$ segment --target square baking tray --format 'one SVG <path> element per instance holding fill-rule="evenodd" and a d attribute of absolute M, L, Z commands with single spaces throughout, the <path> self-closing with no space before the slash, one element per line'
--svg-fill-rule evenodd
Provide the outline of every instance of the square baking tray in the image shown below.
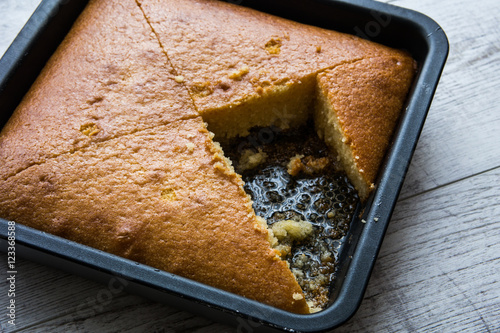
<path fill-rule="evenodd" d="M 294 314 L 122 258 L 21 225 L 16 224 L 16 255 L 106 284 L 119 277 L 127 291 L 235 326 L 238 332 L 269 331 L 283 330 L 287 331 L 320 332 L 334 328 L 345 322 L 355 313 L 361 302 L 374 264 L 402 185 L 448 54 L 448 42 L 445 34 L 436 22 L 420 13 L 368 0 L 339 1 L 325 0 L 307 0 L 243 1 L 229 0 L 252 8 L 297 21 L 360 36 L 390 46 L 408 50 L 418 62 L 418 72 L 379 175 L 376 190 L 355 216 L 339 250 L 338 269 L 332 287 L 330 304 L 324 311 L 307 315 Z M 4 126 L 18 104 L 87 3 L 85 0 L 44 0 L 37 9 L 0 61 L 0 128 Z M 0 219 L 0 250 L 7 252 L 8 225 L 6 220 Z"/>

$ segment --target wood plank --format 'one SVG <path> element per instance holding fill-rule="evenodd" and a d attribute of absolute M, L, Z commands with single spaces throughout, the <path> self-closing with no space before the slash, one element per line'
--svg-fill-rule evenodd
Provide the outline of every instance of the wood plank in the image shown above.
<path fill-rule="evenodd" d="M 16 264 L 18 273 L 16 277 L 16 327 L 11 327 L 4 316 L 0 316 L 0 324 L 3 332 L 156 332 L 170 332 L 185 329 L 209 328 L 214 332 L 230 331 L 228 327 L 214 323 L 209 320 L 121 291 L 110 289 L 106 286 L 69 274 L 24 260 L 18 259 Z M 0 257 L 0 271 L 7 272 L 6 255 L 2 253 Z M 0 299 L 6 299 L 8 285 L 3 282 L 0 286 Z"/>
<path fill-rule="evenodd" d="M 9 46 L 41 1 L 42 0 L 25 0 L 21 1 L 13 0 L 0 0 L 0 13 L 2 13 L 0 23 L 0 57 L 3 55 Z"/>
<path fill-rule="evenodd" d="M 500 271 L 500 204 L 500 167 L 489 172 L 401 201 L 398 205 L 389 228 L 363 302 L 358 313 L 338 332 L 410 332 L 415 331 L 444 332 L 494 332 L 500 330 L 500 284 L 498 278 Z"/>

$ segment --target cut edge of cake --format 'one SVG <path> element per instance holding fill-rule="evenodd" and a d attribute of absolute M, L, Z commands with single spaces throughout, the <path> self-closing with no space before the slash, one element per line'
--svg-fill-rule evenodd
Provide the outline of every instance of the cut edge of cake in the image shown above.
<path fill-rule="evenodd" d="M 224 114 L 224 110 L 217 110 L 218 116 L 211 118 L 210 111 L 203 116 L 209 130 L 215 133 L 215 139 L 224 142 L 236 136 L 245 137 L 253 127 L 276 126 L 283 130 L 306 124 L 307 120 L 312 117 L 317 134 L 332 149 L 337 153 L 343 170 L 355 187 L 361 200 L 365 202 L 370 194 L 375 188 L 375 183 L 382 161 L 390 142 L 415 72 L 415 62 L 407 55 L 403 53 L 390 57 L 378 57 L 359 59 L 339 64 L 312 74 L 294 82 L 290 82 L 286 87 L 270 87 L 262 98 L 252 98 L 247 101 L 228 107 L 231 111 Z M 283 102 L 284 106 L 278 108 L 276 102 Z M 266 97 L 270 98 L 272 103 L 267 103 Z M 256 114 L 259 121 L 254 121 Z M 286 101 L 287 96 L 292 99 Z"/>
<path fill-rule="evenodd" d="M 282 129 L 287 129 L 300 126 L 306 122 L 309 117 L 309 109 L 312 104 L 312 95 L 314 97 L 315 73 L 296 80 L 292 80 L 278 84 L 274 84 L 263 89 L 258 97 L 253 96 L 220 109 L 206 110 L 202 112 L 203 119 L 208 123 L 208 127 L 212 132 L 216 133 L 217 138 L 225 138 L 240 137 L 248 135 L 251 128 L 258 127 L 276 126 Z M 232 112 L 227 112 L 229 108 Z"/>
<path fill-rule="evenodd" d="M 319 137 L 338 153 L 338 157 L 347 175 L 357 190 L 361 200 L 365 201 L 374 189 L 379 170 L 392 138 L 396 125 L 401 113 L 415 73 L 415 63 L 410 57 L 396 56 L 389 57 L 374 57 L 343 65 L 322 72 L 317 77 L 316 100 L 314 115 L 315 124 Z"/>
<path fill-rule="evenodd" d="M 318 136 L 331 148 L 337 153 L 337 158 L 340 161 L 344 171 L 356 189 L 361 200 L 365 201 L 370 192 L 376 186 L 371 182 L 366 180 L 363 174 L 364 170 L 360 170 L 348 140 L 342 128 L 340 121 L 336 115 L 336 111 L 329 102 L 326 94 L 319 89 L 316 91 L 317 103 L 315 103 L 314 118 L 314 122 Z"/>

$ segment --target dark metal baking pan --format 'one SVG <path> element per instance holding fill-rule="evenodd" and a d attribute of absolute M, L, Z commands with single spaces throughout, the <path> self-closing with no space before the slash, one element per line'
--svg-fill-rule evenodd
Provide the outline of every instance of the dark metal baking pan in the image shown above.
<path fill-rule="evenodd" d="M 300 0 L 251 1 L 247 0 L 242 5 L 301 22 L 353 34 L 390 46 L 408 50 L 418 62 L 419 70 L 377 181 L 377 188 L 364 206 L 362 216 L 356 215 L 341 248 L 338 273 L 334 283 L 329 307 L 323 311 L 308 315 L 298 315 L 284 311 L 165 272 L 20 225 L 16 225 L 16 255 L 50 266 L 108 284 L 118 279 L 125 290 L 235 326 L 239 332 L 284 330 L 289 331 L 320 332 L 339 326 L 355 313 L 360 304 L 424 122 L 448 53 L 448 43 L 445 34 L 434 21 L 420 13 L 368 0 L 341 1 L 323 0 L 306 1 Z M 0 61 L 0 128 L 4 125 L 45 64 L 86 4 L 84 0 L 44 0 Z M 0 219 L 0 249 L 6 252 L 8 235 L 7 221 Z"/>

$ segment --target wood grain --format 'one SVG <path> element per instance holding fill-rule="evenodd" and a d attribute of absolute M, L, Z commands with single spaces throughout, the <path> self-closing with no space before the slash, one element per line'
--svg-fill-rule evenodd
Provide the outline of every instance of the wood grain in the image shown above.
<path fill-rule="evenodd" d="M 22 28 L 36 8 L 39 4 L 41 0 L 24 0 L 20 1 L 10 0 L 0 0 L 0 51 L 0 55 L 3 55 L 16 35 Z"/>
<path fill-rule="evenodd" d="M 500 85 L 500 77 L 497 73 L 500 69 L 500 24 L 499 26 L 500 8 L 497 2 L 492 0 L 482 1 L 480 5 L 469 1 L 443 1 L 438 4 L 432 1 L 397 0 L 389 3 L 421 11 L 439 23 L 448 36 L 450 47 L 449 56 L 431 108 L 401 194 L 402 198 L 468 177 L 500 165 L 500 155 L 497 148 L 500 138 L 500 107 L 497 89 Z"/>
<path fill-rule="evenodd" d="M 500 332 L 500 201 L 500 95 L 497 91 L 500 84 L 500 6 L 494 0 L 472 1 L 386 0 L 385 2 L 421 11 L 436 20 L 447 34 L 450 42 L 450 55 L 383 245 L 363 302 L 357 314 L 335 332 Z M 113 294 L 111 299 L 104 298 L 105 286 L 24 260 L 19 260 L 17 280 L 18 325 L 13 329 L 7 327 L 5 317 L 0 317 L 1 331 L 12 332 L 235 332 L 233 328 L 122 292 Z M 5 49 L 35 7 L 37 0 L 19 2 L 15 0 L 0 0 L 0 12 L 17 19 L 0 20 L 0 54 Z M 0 254 L 0 271 L 6 272 L 6 255 Z M 7 284 L 0 284 L 0 301 L 6 294 Z"/>
<path fill-rule="evenodd" d="M 356 316 L 338 332 L 360 331 L 367 332 L 378 332 L 382 331 L 401 332 L 426 331 L 437 332 L 494 332 L 500 330 L 500 289 L 498 283 L 500 268 L 500 207 L 498 203 L 500 167 L 488 172 L 400 201 L 394 214 L 363 302 Z"/>

